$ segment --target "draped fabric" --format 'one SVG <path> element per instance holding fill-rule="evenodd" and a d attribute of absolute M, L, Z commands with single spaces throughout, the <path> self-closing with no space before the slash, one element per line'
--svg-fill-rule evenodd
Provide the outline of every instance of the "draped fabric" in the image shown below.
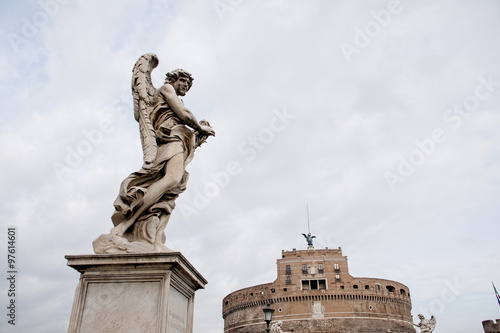
<path fill-rule="evenodd" d="M 158 146 L 158 150 L 154 163 L 146 169 L 144 167 L 128 176 L 121 184 L 119 194 L 114 203 L 115 211 L 112 216 L 112 222 L 116 226 L 126 219 L 130 218 L 137 209 L 143 205 L 143 198 L 150 185 L 162 179 L 165 175 L 165 170 L 167 162 L 174 156 L 180 154 L 184 154 L 184 168 L 192 160 L 195 148 L 195 136 L 193 131 L 187 127 L 174 111 L 170 109 L 166 103 L 157 103 L 151 113 L 150 118 L 154 127 Z M 148 219 L 152 216 L 161 217 L 162 214 L 170 214 L 175 206 L 174 200 L 185 190 L 189 175 L 185 170 L 181 182 L 162 196 L 159 201 L 154 204 L 147 210 L 142 215 L 137 221 Z"/>

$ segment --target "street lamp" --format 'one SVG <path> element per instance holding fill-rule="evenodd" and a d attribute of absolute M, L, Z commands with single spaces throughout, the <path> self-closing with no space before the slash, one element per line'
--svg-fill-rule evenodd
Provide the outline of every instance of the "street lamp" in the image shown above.
<path fill-rule="evenodd" d="M 268 303 L 266 308 L 263 309 L 265 322 L 266 322 L 267 326 L 266 332 L 269 333 L 270 331 L 269 327 L 271 320 L 272 322 L 272 317 L 275 310 L 271 308 L 269 303 Z"/>

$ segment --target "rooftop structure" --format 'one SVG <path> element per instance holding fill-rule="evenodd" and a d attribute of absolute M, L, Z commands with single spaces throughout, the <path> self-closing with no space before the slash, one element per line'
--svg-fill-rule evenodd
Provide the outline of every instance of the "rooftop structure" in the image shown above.
<path fill-rule="evenodd" d="M 500 319 L 497 319 L 495 323 L 493 320 L 487 320 L 482 322 L 483 328 L 485 333 L 500 333 Z"/>

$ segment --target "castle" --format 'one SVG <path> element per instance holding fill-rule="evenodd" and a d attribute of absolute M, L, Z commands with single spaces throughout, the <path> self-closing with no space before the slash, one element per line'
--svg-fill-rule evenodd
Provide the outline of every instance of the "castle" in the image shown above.
<path fill-rule="evenodd" d="M 487 320 L 482 322 L 483 328 L 485 333 L 500 333 L 500 319 L 497 319 L 495 323 L 493 320 Z"/>
<path fill-rule="evenodd" d="M 249 333 L 264 332 L 266 327 L 262 310 L 269 303 L 274 310 L 273 323 L 281 321 L 282 332 L 308 333 L 312 332 L 319 333 L 339 332 L 346 333 L 414 333 L 411 311 L 411 301 L 408 287 L 398 282 L 383 279 L 351 277 L 348 270 L 347 257 L 342 255 L 342 249 L 315 249 L 310 245 L 307 250 L 282 251 L 281 259 L 277 259 L 277 279 L 271 283 L 262 284 L 238 290 L 227 295 L 223 300 L 224 333 Z"/>

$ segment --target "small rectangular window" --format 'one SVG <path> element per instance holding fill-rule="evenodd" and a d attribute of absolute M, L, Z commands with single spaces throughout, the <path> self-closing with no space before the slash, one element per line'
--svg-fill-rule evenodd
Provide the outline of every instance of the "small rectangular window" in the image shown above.
<path fill-rule="evenodd" d="M 318 290 L 318 281 L 316 280 L 311 280 L 310 283 L 310 289 L 313 290 Z"/>
<path fill-rule="evenodd" d="M 307 264 L 303 264 L 302 267 L 302 272 L 303 274 L 307 274 L 308 270 L 307 269 Z"/>
<path fill-rule="evenodd" d="M 322 290 L 326 289 L 326 280 L 325 280 L 321 279 L 323 280 L 318 280 L 318 286 L 320 290 Z"/>
<path fill-rule="evenodd" d="M 291 284 L 292 283 L 291 276 L 287 276 L 286 279 L 286 284 Z"/>
<path fill-rule="evenodd" d="M 291 269 L 290 265 L 286 265 L 286 273 L 287 275 L 291 275 Z"/>
<path fill-rule="evenodd" d="M 335 278 L 338 282 L 339 281 L 341 280 L 340 277 L 340 276 L 341 275 L 337 274 L 336 273 Z"/>
<path fill-rule="evenodd" d="M 323 263 L 319 263 L 318 265 L 318 269 L 319 273 L 323 273 L 324 271 Z"/>
<path fill-rule="evenodd" d="M 302 284 L 302 290 L 308 290 L 310 289 L 309 285 L 309 281 L 307 280 L 303 280 L 301 286 Z"/>
<path fill-rule="evenodd" d="M 302 290 L 325 290 L 326 288 L 326 279 L 321 279 L 317 280 L 302 280 L 301 282 L 301 286 Z"/>
<path fill-rule="evenodd" d="M 376 284 L 376 290 L 379 291 L 381 290 L 381 286 L 378 284 Z"/>

